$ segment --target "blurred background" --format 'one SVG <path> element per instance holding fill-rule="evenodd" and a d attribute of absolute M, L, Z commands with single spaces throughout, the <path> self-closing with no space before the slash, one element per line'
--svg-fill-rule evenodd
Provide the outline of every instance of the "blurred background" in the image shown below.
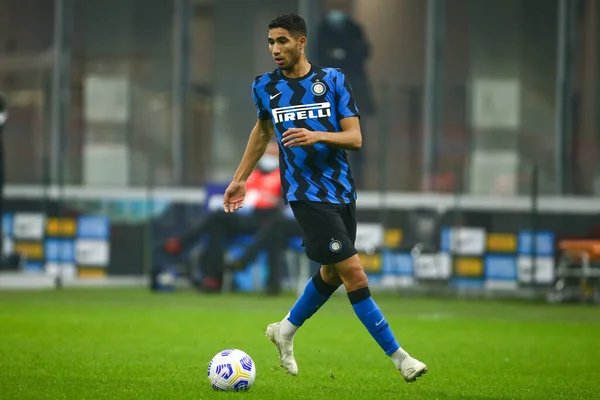
<path fill-rule="evenodd" d="M 308 23 L 308 59 L 317 64 L 344 68 L 351 80 L 362 116 L 364 151 L 349 154 L 358 187 L 359 236 L 356 244 L 374 287 L 537 295 L 555 294 L 572 285 L 583 298 L 598 298 L 594 261 L 598 256 L 600 215 L 599 30 L 600 5 L 593 0 L 0 0 L 0 91 L 5 94 L 9 115 L 2 137 L 4 149 L 4 268 L 13 271 L 0 278 L 0 285 L 54 285 L 83 280 L 98 282 L 127 277 L 133 282 L 160 277 L 190 277 L 203 267 L 200 238 L 184 251 L 168 238 L 179 237 L 206 219 L 238 165 L 256 116 L 250 90 L 254 77 L 275 68 L 266 43 L 268 21 L 281 13 L 298 12 Z M 292 290 L 314 267 L 291 237 L 285 248 L 289 267 L 282 272 L 282 288 Z M 262 290 L 268 273 L 260 257 L 233 272 L 232 290 Z M 222 254 L 230 255 L 230 241 Z"/>

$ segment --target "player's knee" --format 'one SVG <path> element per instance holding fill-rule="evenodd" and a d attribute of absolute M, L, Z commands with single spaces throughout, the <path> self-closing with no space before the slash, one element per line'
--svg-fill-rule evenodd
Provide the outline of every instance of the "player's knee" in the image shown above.
<path fill-rule="evenodd" d="M 321 268 L 321 276 L 324 282 L 332 286 L 338 286 L 342 284 L 342 281 L 340 277 L 336 271 L 334 266 L 332 265 L 323 265 Z"/>
<path fill-rule="evenodd" d="M 356 291 L 362 288 L 368 287 L 368 278 L 366 274 L 362 268 L 350 271 L 352 272 L 348 274 L 347 273 L 346 278 L 347 278 L 344 283 L 346 288 L 348 292 Z"/>
<path fill-rule="evenodd" d="M 358 256 L 355 256 L 336 265 L 336 270 L 343 282 L 348 292 L 349 291 L 354 291 L 368 286 L 368 278 L 361 265 Z"/>

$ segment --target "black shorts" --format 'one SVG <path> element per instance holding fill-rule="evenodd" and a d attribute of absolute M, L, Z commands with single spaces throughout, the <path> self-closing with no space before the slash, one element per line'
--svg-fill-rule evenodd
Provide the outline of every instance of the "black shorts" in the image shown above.
<path fill-rule="evenodd" d="M 296 219 L 303 231 L 303 244 L 308 258 L 323 265 L 328 265 L 343 261 L 356 254 L 355 243 L 357 226 L 355 201 L 348 204 L 335 204 L 306 201 L 291 201 L 290 205 Z"/>

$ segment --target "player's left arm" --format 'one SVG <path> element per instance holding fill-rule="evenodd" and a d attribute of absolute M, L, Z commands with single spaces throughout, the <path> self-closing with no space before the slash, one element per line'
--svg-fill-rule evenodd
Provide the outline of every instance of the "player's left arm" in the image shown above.
<path fill-rule="evenodd" d="M 362 135 L 358 116 L 342 118 L 340 121 L 341 132 L 333 132 L 311 131 L 304 128 L 292 128 L 283 133 L 282 142 L 285 147 L 291 147 L 308 146 L 320 143 L 330 146 L 346 150 L 359 150 L 362 145 Z"/>

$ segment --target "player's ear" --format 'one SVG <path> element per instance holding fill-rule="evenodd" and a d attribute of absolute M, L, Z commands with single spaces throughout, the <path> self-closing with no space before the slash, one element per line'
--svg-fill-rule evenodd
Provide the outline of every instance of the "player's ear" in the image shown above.
<path fill-rule="evenodd" d="M 299 37 L 298 40 L 300 50 L 303 50 L 305 48 L 307 39 L 306 40 L 306 36 L 303 35 Z"/>

